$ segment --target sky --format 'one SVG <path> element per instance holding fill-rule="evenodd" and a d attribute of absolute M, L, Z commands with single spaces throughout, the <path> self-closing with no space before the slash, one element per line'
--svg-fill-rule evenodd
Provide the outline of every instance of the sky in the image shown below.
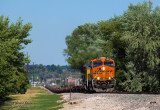
<path fill-rule="evenodd" d="M 134 4 L 135 6 L 137 3 L 141 3 L 145 0 L 0 0 L 0 16 L 2 15 L 6 17 L 7 15 L 10 19 L 10 22 L 16 23 L 20 16 L 23 21 L 23 25 L 29 22 L 32 23 L 33 27 L 28 38 L 32 39 L 32 43 L 27 45 L 25 49 L 23 51 L 30 56 L 31 64 L 34 62 L 35 64 L 52 65 L 50 64 L 61 65 L 68 65 L 68 64 L 65 59 L 67 58 L 63 55 L 63 50 L 67 48 L 67 46 L 65 42 L 65 39 L 67 35 L 71 35 L 74 29 L 76 29 L 79 25 L 83 25 L 86 23 L 97 23 L 98 21 L 107 20 L 111 18 L 112 17 L 121 15 L 127 10 L 130 3 Z M 160 6 L 160 0 L 150 0 L 153 4 L 153 8 L 157 7 L 155 6 Z"/>

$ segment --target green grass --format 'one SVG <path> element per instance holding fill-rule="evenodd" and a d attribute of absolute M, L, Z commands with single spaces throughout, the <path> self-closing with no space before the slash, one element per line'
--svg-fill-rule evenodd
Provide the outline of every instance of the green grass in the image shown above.
<path fill-rule="evenodd" d="M 19 101 L 24 103 L 25 104 L 10 104 L 14 107 L 16 108 L 11 108 L 10 110 L 57 110 L 61 108 L 62 108 L 62 104 L 64 104 L 56 101 L 63 99 L 60 97 L 63 95 L 60 95 L 48 93 L 49 92 L 45 90 L 38 87 L 34 87 L 36 88 L 31 88 L 29 89 L 34 91 L 36 90 L 40 91 L 36 93 L 40 93 L 38 94 L 34 97 L 33 96 L 30 100 L 26 101 L 25 100 L 23 101 Z M 13 96 L 11 97 L 12 99 L 7 101 L 7 103 L 16 102 L 20 100 L 18 100 L 18 96 L 15 96 L 13 99 Z M 0 110 L 7 110 L 6 107 L 8 108 L 9 106 L 10 105 L 5 105 L 5 106 L 1 108 L 0 106 Z M 17 108 L 15 107 L 18 106 Z M 29 93 L 28 95 L 30 95 Z"/>
<path fill-rule="evenodd" d="M 59 106 L 63 103 L 59 103 L 56 101 L 61 100 L 61 95 L 51 94 L 39 94 L 41 95 L 36 96 L 38 97 L 32 98 L 32 104 L 30 104 L 31 106 L 26 109 L 19 109 L 22 110 L 49 110 L 47 109 L 52 110 L 57 110 L 63 107 Z"/>

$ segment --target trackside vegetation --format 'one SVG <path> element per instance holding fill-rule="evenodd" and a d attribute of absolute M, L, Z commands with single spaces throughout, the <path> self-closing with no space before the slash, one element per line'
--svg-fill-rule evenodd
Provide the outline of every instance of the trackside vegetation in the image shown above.
<path fill-rule="evenodd" d="M 61 96 L 63 95 L 59 95 L 51 93 L 46 90 L 39 87 L 35 87 L 33 88 L 29 88 L 26 93 L 27 94 L 20 94 L 10 95 L 7 97 L 11 99 L 6 101 L 5 101 L 3 105 L 3 106 L 0 107 L 1 110 L 10 110 L 8 109 L 15 110 L 48 110 L 46 109 L 53 110 L 57 110 L 63 107 L 63 105 L 62 107 L 63 102 L 57 102 L 62 99 Z"/>
<path fill-rule="evenodd" d="M 0 16 L 0 102 L 6 98 L 9 94 L 21 93 L 25 93 L 27 89 L 28 81 L 28 76 L 26 71 L 24 67 L 25 63 L 30 61 L 28 59 L 22 51 L 23 48 L 24 50 L 25 45 L 31 43 L 31 40 L 26 38 L 29 36 L 29 31 L 31 30 L 32 26 L 31 22 L 24 25 L 23 26 L 22 21 L 20 17 L 16 23 L 10 23 L 10 21 L 8 17 Z"/>
<path fill-rule="evenodd" d="M 63 108 L 62 103 L 59 103 L 56 101 L 60 100 L 61 100 L 61 99 L 60 95 L 54 94 L 47 94 L 49 95 L 43 94 L 41 94 L 36 97 L 32 99 L 33 104 L 32 105 L 31 107 L 28 107 L 27 110 L 46 110 L 48 109 L 53 110 L 57 110 L 61 108 Z M 26 110 L 26 109 L 19 109 L 22 110 Z"/>
<path fill-rule="evenodd" d="M 83 25 L 78 26 L 72 33 L 72 34 L 67 36 L 66 39 L 67 49 L 64 49 L 64 53 L 68 62 L 72 68 L 81 70 L 82 73 L 84 73 L 84 69 L 83 65 L 93 59 L 98 57 L 103 56 L 109 57 L 115 60 L 116 64 L 116 79 L 117 83 L 116 88 L 118 91 L 139 92 L 160 92 L 160 7 L 152 8 L 152 2 L 147 2 L 139 3 L 136 5 L 131 4 L 122 16 L 116 16 L 105 21 L 100 21 L 96 23 L 87 23 Z"/>
<path fill-rule="evenodd" d="M 36 97 L 34 97 L 30 100 L 32 104 L 30 104 L 30 106 L 26 108 L 22 109 L 18 109 L 21 110 L 27 110 L 25 109 L 30 110 L 48 110 L 46 109 L 53 110 L 57 110 L 63 107 L 63 105 L 62 107 L 63 102 L 59 103 L 57 102 L 62 99 L 61 96 L 63 95 L 60 95 L 49 93 L 45 90 L 38 88 L 36 88 L 40 90 L 40 94 L 36 95 Z M 34 88 L 33 89 L 34 91 Z"/>

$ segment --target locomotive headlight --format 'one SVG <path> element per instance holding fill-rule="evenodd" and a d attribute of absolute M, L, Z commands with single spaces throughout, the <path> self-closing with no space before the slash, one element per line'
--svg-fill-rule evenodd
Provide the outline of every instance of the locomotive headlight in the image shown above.
<path fill-rule="evenodd" d="M 100 80 L 100 77 L 97 77 L 97 80 Z"/>
<path fill-rule="evenodd" d="M 109 77 L 109 81 L 111 78 L 112 77 Z"/>
<path fill-rule="evenodd" d="M 105 68 L 105 67 L 102 68 L 104 72 Z"/>

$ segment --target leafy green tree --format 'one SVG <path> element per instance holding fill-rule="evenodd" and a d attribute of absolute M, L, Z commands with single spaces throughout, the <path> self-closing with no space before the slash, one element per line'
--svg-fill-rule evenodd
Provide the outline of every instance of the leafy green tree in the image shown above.
<path fill-rule="evenodd" d="M 71 68 L 78 69 L 84 72 L 84 68 L 83 65 L 91 60 L 100 56 L 103 56 L 104 53 L 100 44 L 104 44 L 105 41 L 101 40 L 102 34 L 100 30 L 98 25 L 97 24 L 93 24 L 87 23 L 86 24 L 79 26 L 73 31 L 72 35 L 67 36 L 66 39 L 66 43 L 68 47 L 68 48 L 64 50 L 65 56 L 66 54 L 67 59 L 66 59 L 71 66 Z"/>
<path fill-rule="evenodd" d="M 8 17 L 4 18 L 4 16 L 0 16 L 0 83 L 0 99 L 4 98 L 10 93 L 15 93 L 20 92 L 18 93 L 23 93 L 26 91 L 26 87 L 28 83 L 28 77 L 27 73 L 24 68 L 25 62 L 29 61 L 28 60 L 28 59 L 22 51 L 21 50 L 25 47 L 23 46 L 29 44 L 27 43 L 31 43 L 31 39 L 26 39 L 29 34 L 29 32 L 32 27 L 33 26 L 29 23 L 25 25 L 22 25 L 22 21 L 20 18 L 15 24 L 13 23 L 9 24 L 9 19 Z"/>
<path fill-rule="evenodd" d="M 72 35 L 66 37 L 67 49 L 64 50 L 65 55 L 67 56 L 67 60 L 69 64 L 70 64 L 72 68 L 81 70 L 81 72 L 85 72 L 84 71 L 83 65 L 93 59 L 100 56 L 106 56 L 114 59 L 116 63 L 116 71 L 117 89 L 120 90 L 136 92 L 145 91 L 157 91 L 160 86 L 160 73 L 159 75 L 160 69 L 160 36 L 159 38 L 160 32 L 160 8 L 158 7 L 152 10 L 152 4 L 149 0 L 149 2 L 143 2 L 142 4 L 138 3 L 137 5 L 130 5 L 127 11 L 121 16 L 112 18 L 106 21 L 101 21 L 96 24 L 90 24 L 88 23 L 84 25 L 79 26 L 73 31 Z"/>
<path fill-rule="evenodd" d="M 127 56 L 126 58 L 127 62 L 126 66 L 128 69 L 126 76 L 127 80 L 121 84 L 124 86 L 125 91 L 135 91 L 133 92 L 140 91 L 157 91 L 159 84 L 159 78 L 158 80 L 160 69 L 159 70 L 160 60 L 159 52 L 160 44 L 160 36 L 159 38 L 160 32 L 160 10 L 159 6 L 154 9 L 152 9 L 152 3 L 150 2 L 145 2 L 141 4 L 133 5 L 131 4 L 126 12 L 124 13 L 123 18 L 123 24 L 125 28 L 125 34 L 123 38 L 126 41 L 127 45 L 126 52 Z"/>

